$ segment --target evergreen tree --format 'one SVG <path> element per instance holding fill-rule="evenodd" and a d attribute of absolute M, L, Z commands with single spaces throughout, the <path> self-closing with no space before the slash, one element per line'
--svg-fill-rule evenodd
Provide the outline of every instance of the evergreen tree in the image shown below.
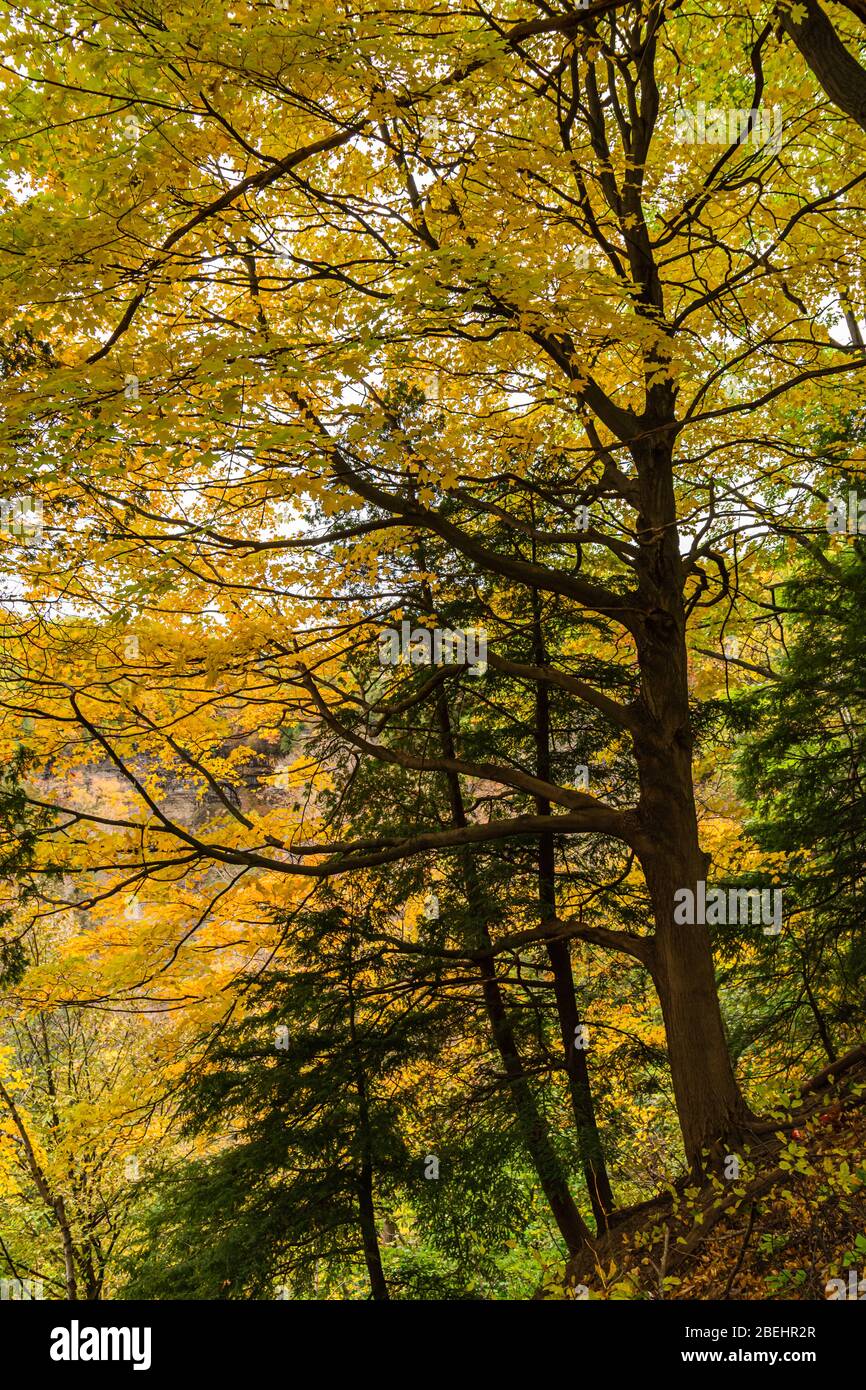
<path fill-rule="evenodd" d="M 146 1246 L 134 1263 L 128 1295 L 137 1297 L 224 1298 L 272 1297 L 282 1283 L 296 1295 L 315 1290 L 318 1269 L 332 1287 L 363 1261 L 372 1297 L 388 1299 L 378 1229 L 391 1198 L 421 1165 L 400 1133 L 400 1102 L 412 1087 L 411 1062 L 433 1051 L 437 1041 L 436 1018 L 416 1008 L 411 991 L 390 988 L 381 948 L 364 940 L 364 921 L 333 901 L 286 924 L 291 943 L 279 960 L 240 985 L 232 1018 L 220 1031 L 181 1099 L 185 1135 L 218 1141 L 217 1152 L 182 1166 L 158 1189 L 147 1219 Z"/>
<path fill-rule="evenodd" d="M 866 547 L 857 539 L 834 562 L 814 560 L 784 587 L 780 611 L 786 634 L 786 653 L 776 679 L 742 696 L 741 705 L 751 724 L 739 762 L 741 789 L 754 812 L 748 828 L 764 851 L 785 855 L 785 927 L 772 954 L 758 970 L 772 969 L 772 990 L 756 988 L 749 1028 L 760 1036 L 798 1036 L 800 1053 L 818 1048 L 831 1060 L 853 1039 L 862 1004 L 862 983 L 866 966 L 866 764 Z"/>

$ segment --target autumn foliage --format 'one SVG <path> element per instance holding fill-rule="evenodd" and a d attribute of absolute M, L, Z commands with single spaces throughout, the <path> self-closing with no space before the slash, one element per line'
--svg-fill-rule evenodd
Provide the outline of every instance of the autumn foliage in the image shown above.
<path fill-rule="evenodd" d="M 862 1251 L 864 841 L 863 543 L 866 47 L 861 4 L 595 0 L 587 6 L 246 2 L 33 0 L 4 9 L 0 159 L 0 1276 L 41 1279 L 52 1298 L 526 1298 L 589 1289 L 589 1297 L 728 1297 L 814 1296 Z M 782 932 L 753 917 L 680 921 L 676 893 L 699 884 L 783 894 Z M 722 1232 L 745 1242 L 735 1272 Z"/>

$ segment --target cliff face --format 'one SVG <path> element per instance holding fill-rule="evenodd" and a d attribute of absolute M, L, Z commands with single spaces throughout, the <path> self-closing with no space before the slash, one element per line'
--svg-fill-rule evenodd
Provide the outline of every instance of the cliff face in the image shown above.
<path fill-rule="evenodd" d="M 196 767 L 166 766 L 151 754 L 136 754 L 134 749 L 118 747 L 128 778 L 106 754 L 75 766 L 48 765 L 30 781 L 35 795 L 69 813 L 84 813 L 106 819 L 108 835 L 112 819 L 146 825 L 157 818 L 137 792 L 132 778 L 143 786 L 161 812 L 174 826 L 207 839 L 219 839 L 221 826 L 229 831 L 230 807 L 250 817 L 280 810 L 290 811 L 310 804 L 305 788 L 290 784 L 289 771 L 298 761 L 298 739 L 287 752 L 285 741 L 238 733 L 199 754 L 211 776 L 212 784 Z M 59 907 L 70 931 L 89 933 L 96 925 L 85 902 L 97 883 L 107 890 L 118 883 L 118 873 L 97 868 L 88 881 L 68 874 L 52 882 L 46 898 L 55 913 Z M 147 895 L 133 882 L 114 901 L 123 916 L 137 920 L 147 915 Z M 218 881 L 221 869 L 216 862 L 204 868 L 204 881 Z M 98 838 L 100 828 L 90 827 Z M 157 896 L 168 891 L 163 885 Z"/>
<path fill-rule="evenodd" d="M 130 775 L 144 786 L 168 818 L 189 829 L 198 829 L 216 816 L 227 814 L 229 806 L 248 814 L 299 804 L 298 792 L 287 786 L 286 772 L 296 760 L 297 752 L 287 751 L 280 741 L 237 733 L 207 752 L 206 763 L 214 784 L 194 768 L 165 767 L 151 755 L 122 755 Z M 102 816 L 133 814 L 137 820 L 147 809 L 131 782 L 107 756 L 72 769 L 47 768 L 34 784 L 48 798 L 68 807 Z"/>

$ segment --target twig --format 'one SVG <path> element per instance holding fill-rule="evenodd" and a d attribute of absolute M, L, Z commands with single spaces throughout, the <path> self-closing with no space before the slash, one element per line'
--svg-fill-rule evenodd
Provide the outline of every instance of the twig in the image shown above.
<path fill-rule="evenodd" d="M 750 1210 L 745 1234 L 736 1263 L 731 1273 L 722 1296 L 723 1301 L 728 1299 L 735 1279 L 740 1270 L 743 1261 L 754 1224 L 756 1205 L 753 1201 Z"/>

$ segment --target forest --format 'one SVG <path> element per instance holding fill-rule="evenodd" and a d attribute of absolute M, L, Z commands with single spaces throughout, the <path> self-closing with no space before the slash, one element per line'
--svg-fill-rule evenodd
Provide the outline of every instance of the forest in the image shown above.
<path fill-rule="evenodd" d="M 830 1301 L 866 1298 L 866 242 L 866 0 L 64 0 L 2 0 L 0 108 L 0 1297 L 52 1301 Z"/>

